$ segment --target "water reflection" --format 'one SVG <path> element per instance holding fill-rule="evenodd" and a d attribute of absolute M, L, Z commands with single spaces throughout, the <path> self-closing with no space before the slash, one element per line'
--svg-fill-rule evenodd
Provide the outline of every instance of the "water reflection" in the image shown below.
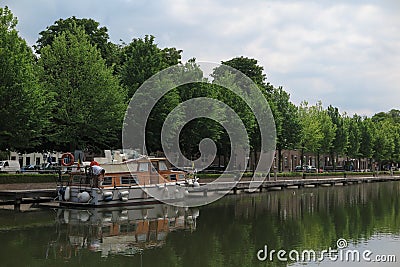
<path fill-rule="evenodd" d="M 107 257 L 111 255 L 121 255 L 130 256 L 140 253 L 147 249 L 161 248 L 164 245 L 169 232 L 180 230 L 194 231 L 196 227 L 196 220 L 199 214 L 198 209 L 187 209 L 171 206 L 159 204 L 137 208 L 126 209 L 116 208 L 82 210 L 70 209 L 59 209 L 56 213 L 56 225 L 57 238 L 49 243 L 49 247 L 46 253 L 46 258 L 56 258 L 69 259 L 74 256 L 79 255 L 81 250 L 88 250 L 94 252 L 101 252 L 101 257 Z"/>
<path fill-rule="evenodd" d="M 223 239 L 234 240 L 240 235 L 241 241 L 234 250 L 228 249 L 230 256 L 224 257 L 223 262 L 239 266 L 254 266 L 267 263 L 260 263 L 254 255 L 266 245 L 272 249 L 296 250 L 300 251 L 310 249 L 321 251 L 330 247 L 336 248 L 336 241 L 340 238 L 347 239 L 351 246 L 367 242 L 376 235 L 385 235 L 386 239 L 395 240 L 392 246 L 399 247 L 400 243 L 396 238 L 400 232 L 400 183 L 395 181 L 390 183 L 377 183 L 337 187 L 296 189 L 277 192 L 269 192 L 265 194 L 243 195 L 226 198 L 213 205 L 215 215 L 231 210 L 231 218 L 220 222 L 227 225 L 224 235 L 217 238 L 224 245 Z M 286 266 L 294 261 L 278 262 L 275 257 L 273 262 L 268 262 L 268 266 Z M 201 210 L 202 218 L 197 231 L 201 231 L 201 222 L 209 216 L 208 212 Z M 400 260 L 400 252 L 397 248 L 398 260 Z M 343 266 L 347 263 L 340 263 L 336 266 Z M 221 252 L 221 256 L 227 253 Z M 239 251 L 243 253 L 237 255 Z"/>
<path fill-rule="evenodd" d="M 299 250 L 311 249 L 318 251 L 331 247 L 336 249 L 336 241 L 340 238 L 347 239 L 350 248 L 370 249 L 377 253 L 394 253 L 400 259 L 400 182 L 388 182 L 335 187 L 327 187 L 298 189 L 227 196 L 212 204 L 194 209 L 186 209 L 161 205 L 121 209 L 67 210 L 46 210 L 38 212 L 22 213 L 0 211 L 0 239 L 2 243 L 0 258 L 4 266 L 155 266 L 274 266 L 303 265 L 294 261 L 281 262 L 276 260 L 260 262 L 257 258 L 257 252 L 267 244 L 270 249 Z M 326 266 L 342 266 L 347 263 L 335 262 Z M 310 266 L 325 266 L 325 262 L 323 263 Z"/>

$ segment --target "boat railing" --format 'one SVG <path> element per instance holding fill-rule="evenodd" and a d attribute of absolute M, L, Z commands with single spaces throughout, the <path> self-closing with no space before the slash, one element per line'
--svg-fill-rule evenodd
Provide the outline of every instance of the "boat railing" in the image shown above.
<path fill-rule="evenodd" d="M 63 173 L 61 167 L 57 172 L 58 177 L 57 180 L 57 185 L 59 186 L 63 186 L 76 185 L 88 187 L 94 187 L 98 186 L 96 180 L 97 180 L 97 176 L 93 174 L 93 169 L 89 166 L 77 167 L 75 171 L 68 171 L 64 173 Z"/>

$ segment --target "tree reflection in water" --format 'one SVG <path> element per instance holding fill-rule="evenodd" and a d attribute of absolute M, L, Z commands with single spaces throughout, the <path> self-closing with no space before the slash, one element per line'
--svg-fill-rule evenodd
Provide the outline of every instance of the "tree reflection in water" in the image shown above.
<path fill-rule="evenodd" d="M 335 187 L 327 187 L 283 190 L 249 194 L 229 195 L 211 204 L 194 209 L 184 209 L 161 205 L 148 206 L 144 209 L 137 208 L 106 210 L 51 210 L 27 213 L 0 212 L 0 239 L 2 243 L 0 257 L 4 266 L 131 266 L 287 266 L 291 262 L 259 262 L 256 256 L 257 252 L 267 244 L 270 249 L 298 250 L 311 249 L 318 251 L 330 247 L 335 248 L 337 239 L 344 238 L 351 244 L 366 243 L 377 235 L 386 235 L 392 242 L 386 245 L 398 251 L 400 230 L 400 182 L 387 182 Z"/>

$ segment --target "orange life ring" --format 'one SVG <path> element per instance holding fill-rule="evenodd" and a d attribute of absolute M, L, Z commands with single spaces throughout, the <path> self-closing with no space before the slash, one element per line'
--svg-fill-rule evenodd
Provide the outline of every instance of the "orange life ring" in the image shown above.
<path fill-rule="evenodd" d="M 97 166 L 99 166 L 99 163 L 93 160 L 90 164 L 90 168 L 91 167 L 96 165 Z"/>
<path fill-rule="evenodd" d="M 74 162 L 74 158 L 73 154 L 68 152 L 69 153 L 64 153 L 61 158 L 61 164 L 64 166 L 71 166 Z M 67 163 L 65 163 L 64 159 L 67 158 L 69 159 L 69 162 Z"/>

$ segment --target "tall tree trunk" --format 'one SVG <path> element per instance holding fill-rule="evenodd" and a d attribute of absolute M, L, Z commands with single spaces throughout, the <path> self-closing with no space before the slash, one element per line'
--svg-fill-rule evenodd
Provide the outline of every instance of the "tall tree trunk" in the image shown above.
<path fill-rule="evenodd" d="M 282 172 L 282 149 L 280 146 L 278 149 L 278 172 Z"/>
<path fill-rule="evenodd" d="M 256 149 L 253 150 L 254 156 L 254 161 L 252 165 L 253 165 L 252 168 L 253 175 L 254 175 L 257 163 L 257 153 Z"/>
<path fill-rule="evenodd" d="M 335 153 L 334 168 L 334 170 L 336 170 L 339 158 L 338 155 L 338 153 Z"/>

